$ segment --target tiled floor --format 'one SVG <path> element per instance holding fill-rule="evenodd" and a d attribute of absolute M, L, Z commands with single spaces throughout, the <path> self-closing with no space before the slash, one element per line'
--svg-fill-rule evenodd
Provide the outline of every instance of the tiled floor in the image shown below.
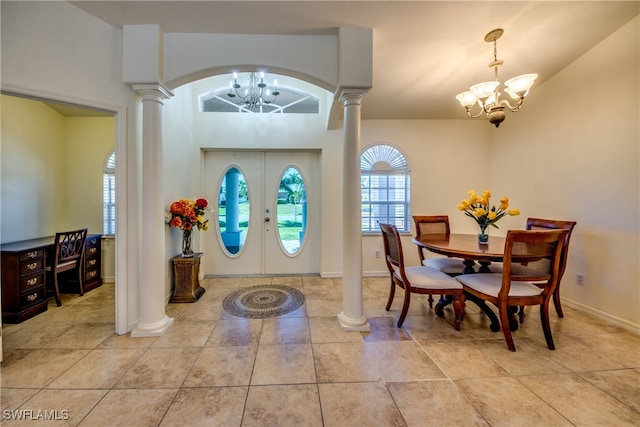
<path fill-rule="evenodd" d="M 364 279 L 365 310 L 372 332 L 341 332 L 335 316 L 342 310 L 340 280 L 312 277 L 272 277 L 264 278 L 207 279 L 201 282 L 206 292 L 196 304 L 168 304 L 166 313 L 176 321 L 166 334 L 157 338 L 135 338 L 114 335 L 114 285 L 105 285 L 82 296 L 66 296 L 62 308 L 51 304 L 48 311 L 19 325 L 5 325 L 2 332 L 5 349 L 1 375 L 2 425 L 46 425 L 31 418 L 59 418 L 52 424 L 91 426 L 356 426 L 615 426 L 640 426 L 640 337 L 601 322 L 565 306 L 565 319 L 551 315 L 557 351 L 546 348 L 536 309 L 530 309 L 524 325 L 514 334 L 517 352 L 508 352 L 501 333 L 491 333 L 485 319 L 470 302 L 460 333 L 451 326 L 453 312 L 448 308 L 444 320 L 435 316 L 422 299 L 415 298 L 403 329 L 395 328 L 401 293 L 397 294 L 392 312 L 384 311 L 388 289 L 388 279 Z M 221 300 L 236 288 L 271 282 L 293 286 L 303 291 L 307 300 L 301 308 L 283 317 L 253 320 L 234 317 L 222 310 Z M 30 420 L 15 421 L 20 414 Z"/>

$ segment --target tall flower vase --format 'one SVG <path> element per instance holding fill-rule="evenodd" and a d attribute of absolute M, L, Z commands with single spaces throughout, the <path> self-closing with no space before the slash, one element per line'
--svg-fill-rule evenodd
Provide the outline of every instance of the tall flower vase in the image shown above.
<path fill-rule="evenodd" d="M 479 225 L 480 229 L 480 231 L 478 235 L 478 243 L 484 245 L 488 245 L 489 237 L 488 233 L 486 231 L 487 225 Z"/>
<path fill-rule="evenodd" d="M 183 259 L 184 258 L 189 257 L 193 257 L 194 253 L 192 249 L 192 238 L 193 230 L 183 230 L 182 254 Z"/>

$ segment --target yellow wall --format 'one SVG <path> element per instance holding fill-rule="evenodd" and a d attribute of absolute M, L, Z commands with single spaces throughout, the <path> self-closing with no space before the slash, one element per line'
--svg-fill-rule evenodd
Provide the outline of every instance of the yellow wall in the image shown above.
<path fill-rule="evenodd" d="M 1 178 L 1 215 L 2 227 L 0 241 L 4 243 L 52 235 L 59 230 L 88 227 L 90 233 L 102 233 L 102 176 L 106 157 L 114 148 L 115 134 L 113 117 L 66 117 L 42 102 L 3 95 L 0 99 L 2 111 L 1 145 L 0 154 L 2 163 Z"/>

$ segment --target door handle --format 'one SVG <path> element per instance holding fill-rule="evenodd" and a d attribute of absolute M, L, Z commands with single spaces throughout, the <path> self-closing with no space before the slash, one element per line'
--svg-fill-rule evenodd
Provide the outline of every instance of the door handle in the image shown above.
<path fill-rule="evenodd" d="M 270 218 L 268 217 L 266 217 L 265 220 L 265 222 L 270 222 Z"/>

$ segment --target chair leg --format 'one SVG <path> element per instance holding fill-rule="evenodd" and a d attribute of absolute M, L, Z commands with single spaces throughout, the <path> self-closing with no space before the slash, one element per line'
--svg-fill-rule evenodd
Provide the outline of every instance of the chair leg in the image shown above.
<path fill-rule="evenodd" d="M 520 305 L 518 313 L 519 321 L 521 324 L 524 323 L 524 320 L 526 316 L 525 311 L 525 307 Z"/>
<path fill-rule="evenodd" d="M 556 312 L 559 318 L 563 318 L 564 317 L 563 312 L 561 305 L 560 300 L 559 286 L 557 286 L 554 292 L 553 296 L 553 300 Z"/>
<path fill-rule="evenodd" d="M 54 288 L 55 298 L 57 306 L 61 306 L 62 304 L 60 296 L 59 288 L 58 283 L 58 274 L 56 273 L 54 273 Z"/>
<path fill-rule="evenodd" d="M 433 302 L 434 300 L 432 295 L 430 293 L 428 296 L 428 300 L 429 308 L 433 308 Z"/>
<path fill-rule="evenodd" d="M 510 319 L 509 306 L 502 304 L 498 306 L 501 328 L 504 336 L 508 347 L 510 351 L 514 352 L 516 351 L 511 332 L 510 323 Z"/>
<path fill-rule="evenodd" d="M 453 306 L 455 315 L 454 326 L 456 330 L 460 330 L 460 325 L 464 318 L 464 314 L 465 298 L 464 292 L 461 291 L 454 294 Z"/>
<path fill-rule="evenodd" d="M 549 299 L 548 299 L 540 305 L 540 314 L 541 322 L 547 345 L 550 350 L 555 350 L 555 346 L 553 340 L 550 325 L 548 309 L 549 303 Z"/>
<path fill-rule="evenodd" d="M 84 292 L 83 281 L 82 272 L 82 268 L 78 268 L 78 277 L 79 295 L 82 296 L 83 296 Z"/>
<path fill-rule="evenodd" d="M 398 327 L 401 327 L 406 317 L 410 303 L 411 295 L 411 293 L 407 287 L 406 285 L 404 289 L 405 290 L 405 294 L 404 299 L 402 310 L 398 321 L 397 324 Z"/>
<path fill-rule="evenodd" d="M 389 311 L 393 301 L 395 295 L 395 291 L 396 285 L 392 277 L 390 281 L 392 283 L 391 284 L 389 296 L 388 301 L 386 307 L 386 311 Z"/>

